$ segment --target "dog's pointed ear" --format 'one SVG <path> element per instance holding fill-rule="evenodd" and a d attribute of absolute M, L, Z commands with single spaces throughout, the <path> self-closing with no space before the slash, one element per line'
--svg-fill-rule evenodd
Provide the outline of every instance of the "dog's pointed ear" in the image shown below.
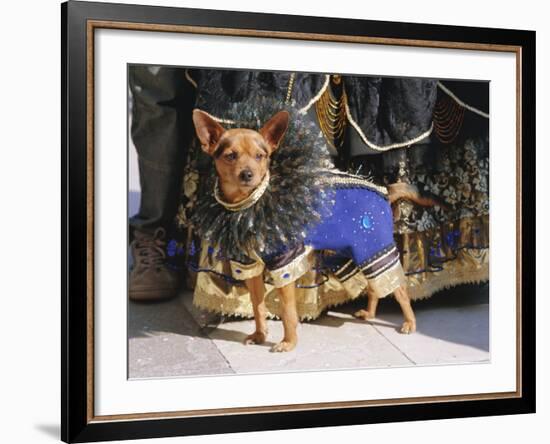
<path fill-rule="evenodd" d="M 289 112 L 284 110 L 277 113 L 267 122 L 264 125 L 259 131 L 260 133 L 269 145 L 272 153 L 277 149 L 286 132 L 288 128 L 289 120 Z"/>
<path fill-rule="evenodd" d="M 193 121 L 196 133 L 202 148 L 208 155 L 213 155 L 216 147 L 221 137 L 226 130 L 207 113 L 196 108 L 193 112 Z"/>

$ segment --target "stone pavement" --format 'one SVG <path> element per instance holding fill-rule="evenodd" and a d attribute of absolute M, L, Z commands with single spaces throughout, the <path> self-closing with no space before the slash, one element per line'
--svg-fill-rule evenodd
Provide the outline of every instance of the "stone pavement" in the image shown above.
<path fill-rule="evenodd" d="M 366 298 L 330 310 L 314 321 L 304 322 L 299 325 L 299 343 L 294 351 L 287 353 L 270 353 L 270 347 L 283 336 L 281 321 L 269 321 L 269 336 L 267 344 L 244 346 L 244 337 L 255 329 L 253 321 L 236 318 L 224 318 L 197 310 L 192 304 L 192 294 L 186 290 L 173 300 L 155 304 L 129 303 L 129 378 L 149 378 L 202 375 L 337 369 L 489 362 L 489 306 L 488 285 L 468 285 L 442 292 L 427 300 L 414 303 L 418 331 L 412 335 L 403 335 L 398 332 L 402 319 L 397 303 L 390 297 L 380 301 L 377 318 L 369 322 L 353 318 L 352 313 L 366 305 Z"/>

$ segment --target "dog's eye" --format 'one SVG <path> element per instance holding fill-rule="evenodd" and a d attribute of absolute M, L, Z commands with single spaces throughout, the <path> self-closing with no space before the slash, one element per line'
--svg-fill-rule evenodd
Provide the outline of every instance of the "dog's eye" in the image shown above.
<path fill-rule="evenodd" d="M 234 152 L 231 152 L 227 154 L 226 153 L 225 157 L 227 160 L 232 161 L 236 160 L 237 156 L 238 155 Z"/>
<path fill-rule="evenodd" d="M 256 156 L 256 160 L 261 161 L 264 157 L 264 155 L 260 153 L 259 152 Z"/>

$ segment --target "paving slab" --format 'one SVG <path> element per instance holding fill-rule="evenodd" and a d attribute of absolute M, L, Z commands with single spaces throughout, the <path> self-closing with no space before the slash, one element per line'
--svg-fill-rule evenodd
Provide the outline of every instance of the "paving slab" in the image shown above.
<path fill-rule="evenodd" d="M 155 304 L 129 303 L 129 321 L 128 374 L 129 378 L 150 378 L 199 375 L 228 374 L 234 373 L 227 361 L 185 308 L 180 297 L 169 301 Z"/>
<path fill-rule="evenodd" d="M 390 344 L 387 339 L 367 323 L 359 321 L 348 315 L 334 312 L 329 312 L 316 321 L 301 323 L 298 328 L 299 343 L 292 352 L 280 353 L 270 352 L 270 348 L 283 337 L 283 327 L 280 321 L 268 320 L 269 337 L 267 343 L 260 345 L 244 345 L 243 341 L 247 335 L 254 331 L 254 320 L 230 320 L 209 331 L 209 336 L 237 374 L 254 373 L 360 368 L 414 365 L 404 354 Z"/>

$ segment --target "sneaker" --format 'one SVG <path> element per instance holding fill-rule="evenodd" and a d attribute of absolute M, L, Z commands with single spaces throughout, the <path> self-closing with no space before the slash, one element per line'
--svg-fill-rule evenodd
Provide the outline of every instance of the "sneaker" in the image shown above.
<path fill-rule="evenodd" d="M 134 231 L 134 239 L 131 244 L 131 250 L 133 258 L 133 266 L 130 272 L 129 281 L 129 298 L 134 301 L 149 302 L 153 302 L 168 299 L 175 296 L 179 288 L 180 281 L 178 273 L 168 268 L 166 261 L 166 249 L 165 232 L 163 228 L 157 228 L 152 235 L 138 230 Z"/>

